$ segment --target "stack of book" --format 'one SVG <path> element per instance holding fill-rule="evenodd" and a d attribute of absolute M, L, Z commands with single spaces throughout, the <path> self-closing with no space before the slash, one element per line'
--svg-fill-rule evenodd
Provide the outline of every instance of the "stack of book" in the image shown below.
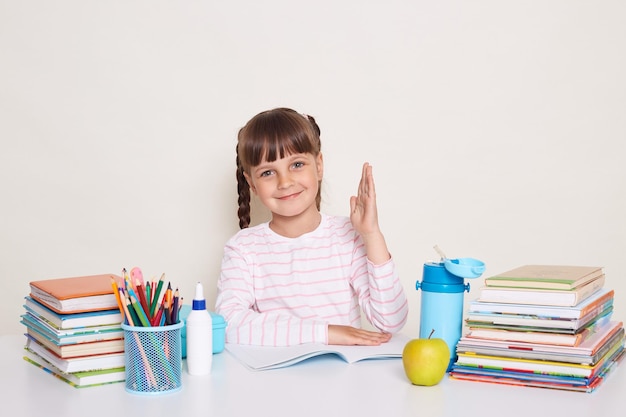
<path fill-rule="evenodd" d="M 106 274 L 34 281 L 30 283 L 30 294 L 25 297 L 24 307 L 25 312 L 21 317 L 21 322 L 26 328 L 26 342 L 24 350 L 24 359 L 76 388 L 125 381 L 124 333 L 121 327 L 122 318 L 111 281 L 119 278 L 114 275 Z"/>
<path fill-rule="evenodd" d="M 602 267 L 542 265 L 526 265 L 486 279 L 477 299 L 469 303 L 466 321 L 467 330 L 456 346 L 457 357 L 449 376 L 454 379 L 587 392 L 595 390 L 624 355 L 624 330 L 622 322 L 611 320 L 614 306 L 614 291 L 604 287 L 605 277 Z"/>

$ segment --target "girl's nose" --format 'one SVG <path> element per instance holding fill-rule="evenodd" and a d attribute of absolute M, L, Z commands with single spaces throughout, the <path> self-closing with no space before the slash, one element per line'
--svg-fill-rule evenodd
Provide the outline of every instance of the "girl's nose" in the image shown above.
<path fill-rule="evenodd" d="M 287 174 L 282 174 L 278 176 L 278 188 L 283 189 L 283 188 L 287 188 L 293 185 L 294 183 L 293 179 L 292 179 L 291 175 Z"/>

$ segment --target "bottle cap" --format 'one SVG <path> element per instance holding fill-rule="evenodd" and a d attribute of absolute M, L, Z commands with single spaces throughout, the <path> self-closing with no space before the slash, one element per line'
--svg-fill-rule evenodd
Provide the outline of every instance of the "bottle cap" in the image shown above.
<path fill-rule="evenodd" d="M 481 261 L 477 259 L 471 258 L 460 258 L 456 259 L 445 259 L 444 264 L 445 269 L 449 272 L 459 277 L 466 278 L 476 278 L 480 277 L 485 270 L 485 264 Z"/>
<path fill-rule="evenodd" d="M 206 310 L 206 302 L 204 298 L 203 291 L 203 287 L 202 285 L 199 281 L 196 285 L 196 290 L 194 298 L 192 302 L 192 309 L 195 310 Z"/>

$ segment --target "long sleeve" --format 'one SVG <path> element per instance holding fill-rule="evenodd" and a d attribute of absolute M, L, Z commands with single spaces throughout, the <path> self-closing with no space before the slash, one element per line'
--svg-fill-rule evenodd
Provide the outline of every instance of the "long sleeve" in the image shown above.
<path fill-rule="evenodd" d="M 366 259 L 364 272 L 358 270 L 352 284 L 359 298 L 359 303 L 368 321 L 379 330 L 390 333 L 395 333 L 401 330 L 408 318 L 408 302 L 403 288 L 400 281 L 394 261 L 392 259 L 381 265 L 375 265 Z"/>
<path fill-rule="evenodd" d="M 298 317 L 293 309 L 286 309 L 275 308 L 262 312 L 258 310 L 255 281 L 252 275 L 253 265 L 247 261 L 245 255 L 230 244 L 225 247 L 220 278 L 218 284 L 218 296 L 216 302 L 216 311 L 224 317 L 227 323 L 226 332 L 226 342 L 240 344 L 274 346 L 285 346 L 309 343 L 326 343 L 327 337 L 327 324 L 320 319 Z"/>
<path fill-rule="evenodd" d="M 327 344 L 327 331 L 329 323 L 361 327 L 361 309 L 374 327 L 386 332 L 398 332 L 405 323 L 408 312 L 407 302 L 393 260 L 377 266 L 367 261 L 362 243 L 347 218 L 322 215 L 322 224 L 315 231 L 294 239 L 282 237 L 272 232 L 267 223 L 240 231 L 225 245 L 215 310 L 227 320 L 226 339 L 228 343 L 281 346 L 315 342 Z"/>

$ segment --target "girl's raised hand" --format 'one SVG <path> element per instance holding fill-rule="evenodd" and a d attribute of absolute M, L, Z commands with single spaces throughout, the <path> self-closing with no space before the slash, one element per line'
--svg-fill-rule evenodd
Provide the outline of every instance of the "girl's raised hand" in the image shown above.
<path fill-rule="evenodd" d="M 350 198 L 350 219 L 354 228 L 364 237 L 373 233 L 379 233 L 378 219 L 375 188 L 372 172 L 372 167 L 369 163 L 365 162 L 362 169 L 362 176 L 358 186 L 357 195 Z"/>
<path fill-rule="evenodd" d="M 379 228 L 375 189 L 371 165 L 366 162 L 363 166 L 361 179 L 358 188 L 357 195 L 350 198 L 350 219 L 354 228 L 360 235 L 364 243 L 368 259 L 375 264 L 382 264 L 391 258 L 387 248 L 383 235 Z"/>

